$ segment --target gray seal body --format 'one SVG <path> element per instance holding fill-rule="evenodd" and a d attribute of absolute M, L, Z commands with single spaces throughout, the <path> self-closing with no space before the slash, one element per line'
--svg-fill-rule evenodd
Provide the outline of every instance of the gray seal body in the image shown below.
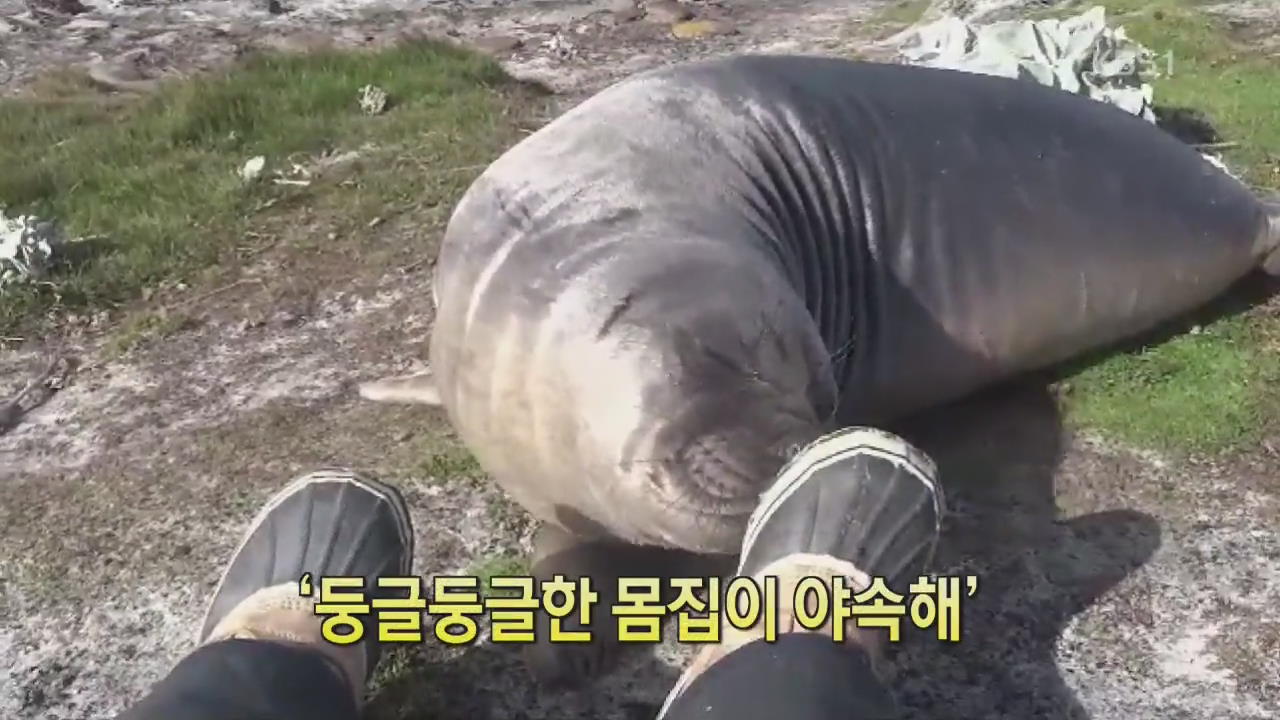
<path fill-rule="evenodd" d="M 791 449 L 832 425 L 879 424 L 1124 338 L 1203 303 L 1264 262 L 1280 239 L 1261 200 L 1173 137 L 1111 106 L 1030 83 L 954 71 L 800 56 L 741 56 L 647 72 L 608 88 L 523 140 L 485 170 L 456 207 L 437 260 L 430 359 L 440 402 L 481 465 L 533 515 L 581 537 L 605 537 L 701 552 L 736 553 L 747 517 Z"/>

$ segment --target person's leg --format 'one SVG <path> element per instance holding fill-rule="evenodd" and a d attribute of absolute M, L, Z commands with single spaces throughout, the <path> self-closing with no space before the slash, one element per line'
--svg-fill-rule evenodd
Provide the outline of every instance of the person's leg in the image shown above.
<path fill-rule="evenodd" d="M 764 495 L 746 530 L 737 576 L 753 577 L 761 587 L 766 577 L 777 578 L 778 637 L 766 642 L 761 624 L 746 632 L 723 624 L 721 644 L 706 646 L 680 678 L 659 715 L 659 720 L 786 718 L 790 720 L 876 720 L 897 716 L 896 702 L 877 674 L 878 634 L 856 626 L 852 619 L 841 620 L 844 639 L 836 643 L 831 612 L 825 626 L 810 630 L 800 625 L 792 601 L 803 577 L 820 578 L 829 595 L 834 578 L 842 577 L 854 594 L 869 587 L 872 578 L 882 577 L 895 593 L 925 570 L 936 544 L 943 508 L 933 460 L 894 435 L 865 428 L 853 428 L 822 437 L 799 452 Z"/>
<path fill-rule="evenodd" d="M 391 596 L 377 587 L 377 578 L 407 576 L 411 569 L 413 536 L 407 507 L 397 489 L 345 470 L 325 470 L 296 479 L 269 501 L 252 523 L 211 598 L 199 637 L 199 647 L 184 659 L 142 699 L 117 718 L 121 720 L 352 720 L 358 719 L 363 687 L 379 657 L 376 624 L 368 622 L 362 641 L 348 645 L 330 644 L 322 635 L 323 618 L 314 614 L 313 599 L 299 595 L 299 580 L 308 573 L 317 589 L 322 577 L 360 577 L 366 580 L 366 599 Z"/>
<path fill-rule="evenodd" d="M 359 716 L 358 705 L 345 677 L 326 655 L 311 647 L 252 639 L 234 639 L 201 646 L 185 657 L 142 699 L 119 716 L 117 720 L 156 720 L 180 718 L 194 720 L 289 720 L 307 718 L 314 720 L 356 720 Z"/>

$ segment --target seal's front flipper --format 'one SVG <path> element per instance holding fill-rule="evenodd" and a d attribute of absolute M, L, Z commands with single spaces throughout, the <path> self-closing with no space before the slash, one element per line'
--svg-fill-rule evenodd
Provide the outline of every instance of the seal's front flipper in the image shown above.
<path fill-rule="evenodd" d="M 1264 273 L 1273 277 L 1280 277 L 1280 250 L 1277 250 L 1267 257 L 1261 266 Z"/>
<path fill-rule="evenodd" d="M 412 374 L 391 377 L 360 384 L 358 388 L 360 396 L 368 400 L 389 403 L 422 404 L 439 407 L 442 403 L 440 393 L 430 370 Z"/>
<path fill-rule="evenodd" d="M 562 596 L 556 602 L 572 613 L 562 619 L 557 630 L 566 633 L 587 633 L 583 642 L 556 642 L 549 613 L 537 613 L 535 640 L 523 647 L 523 659 L 535 682 L 549 689 L 577 690 L 600 678 L 616 667 L 626 646 L 635 647 L 619 635 L 618 621 L 610 614 L 620 601 L 619 583 L 622 578 L 634 578 L 643 584 L 653 578 L 660 596 L 658 607 L 668 606 L 679 598 L 679 590 L 670 580 L 676 577 L 717 577 L 728 574 L 732 567 L 724 558 L 698 555 L 665 547 L 633 545 L 613 539 L 588 539 L 573 535 L 557 526 L 543 523 L 535 534 L 531 573 L 540 588 L 559 577 L 572 587 L 566 603 Z M 582 617 L 584 589 L 593 593 L 587 619 Z M 589 578 L 589 587 L 581 588 L 576 584 Z"/>

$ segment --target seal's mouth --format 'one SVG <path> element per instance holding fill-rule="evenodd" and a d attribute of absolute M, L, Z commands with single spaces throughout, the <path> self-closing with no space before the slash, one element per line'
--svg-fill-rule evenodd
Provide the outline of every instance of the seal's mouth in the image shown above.
<path fill-rule="evenodd" d="M 699 545 L 711 544 L 705 551 L 735 552 L 748 518 L 757 506 L 759 497 L 773 482 L 777 473 L 794 453 L 820 435 L 817 423 L 810 417 L 777 409 L 770 413 L 768 421 L 756 421 L 739 407 L 719 414 L 727 421 L 700 433 L 685 436 L 682 443 L 664 444 L 661 438 L 679 435 L 680 423 L 674 423 L 663 429 L 658 447 L 669 451 L 645 463 L 643 472 L 650 497 L 665 508 L 670 528 L 699 527 L 700 531 Z"/>
<path fill-rule="evenodd" d="M 666 333 L 656 345 L 668 349 L 650 366 L 661 369 L 646 376 L 637 405 L 646 409 L 622 446 L 619 464 L 628 478 L 628 491 L 655 504 L 660 518 L 654 532 L 663 542 L 696 551 L 736 553 L 744 528 L 760 497 L 795 450 L 820 436 L 821 421 L 812 382 L 815 372 L 783 338 L 717 325 L 698 334 L 680 329 Z M 760 321 L 765 328 L 779 325 L 776 321 Z"/>

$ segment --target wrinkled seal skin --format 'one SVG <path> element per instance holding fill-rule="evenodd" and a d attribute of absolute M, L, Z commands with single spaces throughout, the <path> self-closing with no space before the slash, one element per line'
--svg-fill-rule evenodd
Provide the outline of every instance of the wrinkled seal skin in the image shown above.
<path fill-rule="evenodd" d="M 438 307 L 429 354 L 442 401 L 458 431 L 485 468 L 536 516 L 575 532 L 703 551 L 735 552 L 744 518 L 790 444 L 811 435 L 824 419 L 841 425 L 882 422 L 1135 333 L 1208 300 L 1258 265 L 1275 245 L 1261 201 L 1174 138 L 1112 107 L 1033 84 L 958 72 L 807 57 L 748 56 L 669 68 L 635 77 L 601 92 L 511 149 L 479 178 L 457 207 L 439 254 L 434 285 Z"/>
<path fill-rule="evenodd" d="M 490 166 L 457 205 L 437 260 L 430 359 L 439 402 L 479 462 L 520 504 L 565 536 L 715 553 L 735 553 L 755 500 L 795 446 L 834 426 L 883 423 L 1137 333 L 1211 299 L 1264 261 L 1280 240 L 1261 200 L 1174 138 L 1111 106 L 1030 83 L 944 70 L 799 56 L 742 56 L 651 71 L 608 88 L 522 141 Z"/>

